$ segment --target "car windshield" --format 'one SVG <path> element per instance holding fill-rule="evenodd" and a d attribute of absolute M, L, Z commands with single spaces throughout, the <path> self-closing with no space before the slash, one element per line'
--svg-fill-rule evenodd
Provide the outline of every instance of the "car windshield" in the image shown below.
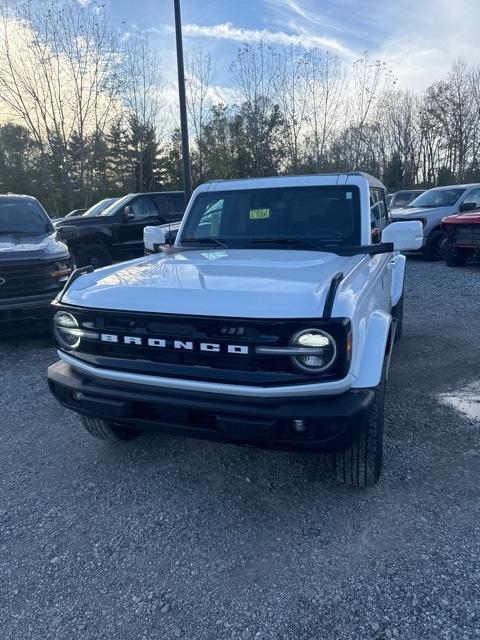
<path fill-rule="evenodd" d="M 117 199 L 97 215 L 104 216 L 109 216 L 114 214 L 121 208 L 127 204 L 131 198 L 130 194 L 119 199 Z"/>
<path fill-rule="evenodd" d="M 459 188 L 439 188 L 435 189 L 432 189 L 425 192 L 413 200 L 408 206 L 408 208 L 426 208 L 445 207 L 454 205 L 465 192 L 465 189 Z"/>
<path fill-rule="evenodd" d="M 360 243 L 360 208 L 358 188 L 353 186 L 317 186 L 313 187 L 296 187 L 236 190 L 200 194 L 194 199 L 179 244 L 199 244 L 203 242 L 225 247 L 242 248 L 260 245 L 315 249 L 324 246 L 352 246 Z"/>
<path fill-rule="evenodd" d="M 108 207 L 118 201 L 118 198 L 108 198 L 100 201 L 94 205 L 90 207 L 87 211 L 82 214 L 81 213 L 82 217 L 93 217 L 101 215 Z"/>
<path fill-rule="evenodd" d="M 16 234 L 35 235 L 53 232 L 53 227 L 48 217 L 39 203 L 34 200 L 16 200 L 4 201 L 0 200 L 0 235 L 12 233 Z"/>

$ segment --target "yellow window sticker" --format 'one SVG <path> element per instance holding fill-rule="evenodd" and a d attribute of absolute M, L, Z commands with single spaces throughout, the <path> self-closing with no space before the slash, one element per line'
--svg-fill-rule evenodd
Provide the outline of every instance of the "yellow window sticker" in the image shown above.
<path fill-rule="evenodd" d="M 266 208 L 260 208 L 256 209 L 251 209 L 250 212 L 250 218 L 251 220 L 264 219 L 268 219 L 270 216 L 270 209 Z"/>

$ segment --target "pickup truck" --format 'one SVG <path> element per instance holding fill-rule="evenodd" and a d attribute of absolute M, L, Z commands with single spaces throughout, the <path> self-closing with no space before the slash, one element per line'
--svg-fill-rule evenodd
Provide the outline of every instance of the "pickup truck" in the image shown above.
<path fill-rule="evenodd" d="M 423 227 L 424 239 L 421 249 L 426 260 L 440 260 L 444 258 L 446 246 L 445 242 L 446 238 L 443 223 L 443 219 L 447 216 L 473 210 L 480 207 L 480 183 L 438 187 L 427 191 L 412 201 L 406 208 L 394 211 L 392 215 L 394 221 L 419 220 Z"/>
<path fill-rule="evenodd" d="M 155 193 L 130 194 L 115 201 L 97 215 L 85 215 L 60 220 L 56 225 L 59 235 L 63 234 L 78 267 L 90 265 L 96 268 L 112 264 L 112 262 L 131 259 L 142 255 L 144 251 L 143 238 L 143 229 L 148 225 L 176 223 L 181 220 L 185 209 L 184 192 L 159 192 Z"/>
<path fill-rule="evenodd" d="M 158 227 L 145 230 L 146 248 L 155 253 L 131 262 L 92 271 L 88 268 L 77 270 L 55 302 L 54 330 L 60 361 L 48 368 L 49 390 L 62 405 L 80 414 L 84 428 L 96 437 L 111 440 L 129 440 L 145 429 L 225 442 L 299 451 L 330 452 L 338 480 L 361 487 L 377 483 L 382 468 L 385 388 L 392 349 L 402 330 L 405 257 L 398 252 L 422 246 L 422 225 L 418 221 L 390 223 L 383 184 L 365 173 L 344 174 L 265 178 L 210 182 L 195 189 L 174 244 L 165 244 L 165 229 Z"/>
<path fill-rule="evenodd" d="M 40 203 L 32 196 L 7 194 L 0 196 L 0 330 L 1 334 L 38 321 L 50 319 L 52 301 L 64 286 L 71 272 L 72 263 L 66 245 L 57 238 L 52 222 Z"/>

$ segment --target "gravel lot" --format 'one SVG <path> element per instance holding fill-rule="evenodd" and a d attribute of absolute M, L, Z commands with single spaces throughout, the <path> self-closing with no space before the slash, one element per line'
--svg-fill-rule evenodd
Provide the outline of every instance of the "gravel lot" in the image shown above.
<path fill-rule="evenodd" d="M 480 384 L 480 267 L 451 269 L 409 258 L 404 336 L 393 357 L 387 400 L 387 442 L 385 475 L 377 487 L 366 490 L 347 489 L 334 482 L 323 459 L 150 435 L 118 447 L 98 442 L 81 429 L 75 416 L 59 406 L 46 391 L 46 367 L 57 359 L 48 338 L 16 338 L 0 343 L 1 411 L 0 448 L 0 639 L 5 640 L 165 640 L 170 639 L 357 640 L 393 638 L 431 640 L 480 638 Z"/>

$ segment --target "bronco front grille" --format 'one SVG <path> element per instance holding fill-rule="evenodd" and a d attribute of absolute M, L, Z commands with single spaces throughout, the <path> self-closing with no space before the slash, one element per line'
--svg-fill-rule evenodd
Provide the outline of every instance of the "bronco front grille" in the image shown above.
<path fill-rule="evenodd" d="M 255 351 L 255 346 L 288 346 L 290 338 L 300 330 L 308 328 L 323 328 L 335 338 L 337 345 L 337 360 L 332 369 L 313 379 L 338 379 L 346 375 L 349 365 L 347 338 L 350 331 L 350 322 L 345 318 L 327 320 L 279 320 L 216 318 L 189 316 L 177 316 L 165 314 L 127 313 L 78 309 L 61 305 L 67 310 L 73 313 L 82 327 L 121 337 L 118 343 L 82 341 L 72 355 L 96 366 L 112 369 L 152 375 L 235 384 L 267 386 L 312 382 L 312 376 L 300 372 L 294 368 L 288 356 L 259 355 Z M 145 345 L 148 337 L 214 343 L 222 346 L 221 352 L 206 352 L 166 349 L 156 349 Z M 248 348 L 248 354 L 226 353 L 223 347 L 230 344 Z M 142 338 L 142 345 L 123 344 L 123 336 L 138 336 Z"/>

